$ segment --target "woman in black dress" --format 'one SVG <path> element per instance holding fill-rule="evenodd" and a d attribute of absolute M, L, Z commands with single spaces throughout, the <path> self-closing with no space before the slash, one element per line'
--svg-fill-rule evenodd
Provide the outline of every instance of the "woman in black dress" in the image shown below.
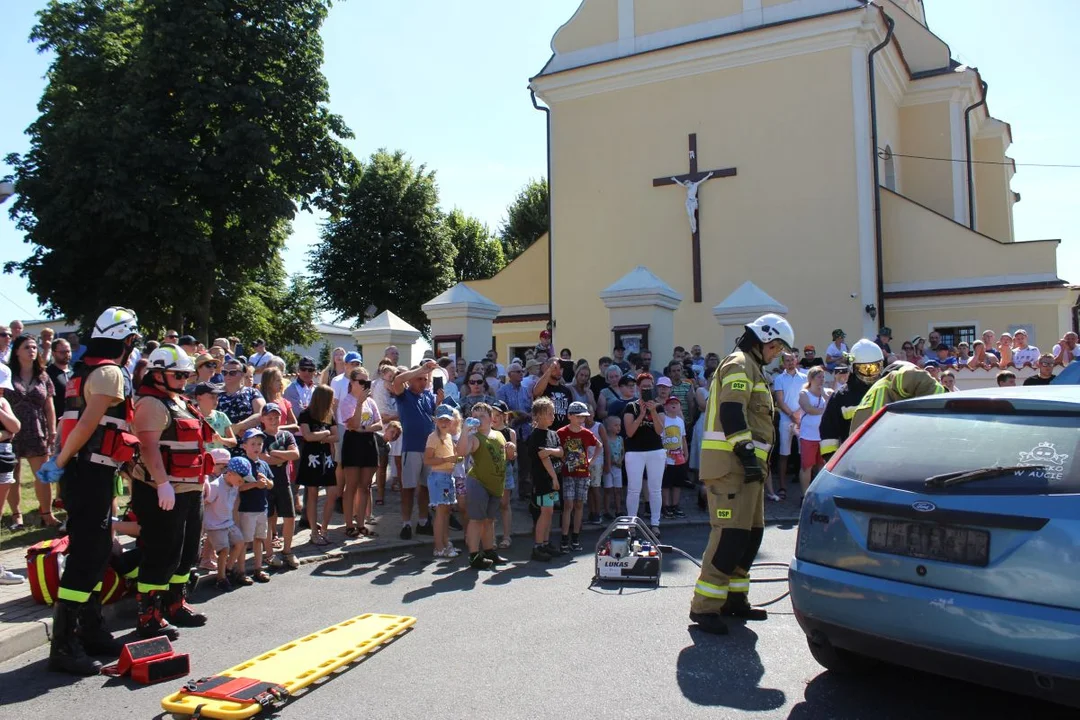
<path fill-rule="evenodd" d="M 338 493 L 335 474 L 334 447 L 338 436 L 332 410 L 333 392 L 328 385 L 318 385 L 313 389 L 309 406 L 297 417 L 303 441 L 297 476 L 297 484 L 306 488 L 305 508 L 311 532 L 311 543 L 321 546 L 329 544 L 326 532 Z M 321 526 L 316 523 L 317 505 L 319 488 L 327 488 Z"/>

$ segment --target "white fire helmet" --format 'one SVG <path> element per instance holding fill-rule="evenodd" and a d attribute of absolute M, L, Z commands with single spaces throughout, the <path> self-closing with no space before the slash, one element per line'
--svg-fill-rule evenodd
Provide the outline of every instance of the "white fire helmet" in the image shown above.
<path fill-rule="evenodd" d="M 176 345 L 170 343 L 161 345 L 151 353 L 148 359 L 148 370 L 182 371 L 195 372 L 195 366 L 191 359 L 185 351 Z"/>
<path fill-rule="evenodd" d="M 795 339 L 793 330 L 789 322 L 779 315 L 770 313 L 762 316 L 745 326 L 747 330 L 751 332 L 764 344 L 780 339 L 790 351 L 795 345 Z"/>
<path fill-rule="evenodd" d="M 123 341 L 132 335 L 139 336 L 137 315 L 131 310 L 117 306 L 113 306 L 106 309 L 96 320 L 91 337 L 93 339 L 103 338 Z"/>
<path fill-rule="evenodd" d="M 852 346 L 849 355 L 853 372 L 865 383 L 869 385 L 876 381 L 882 374 L 885 359 L 882 349 L 873 341 L 866 339 L 861 339 Z"/>

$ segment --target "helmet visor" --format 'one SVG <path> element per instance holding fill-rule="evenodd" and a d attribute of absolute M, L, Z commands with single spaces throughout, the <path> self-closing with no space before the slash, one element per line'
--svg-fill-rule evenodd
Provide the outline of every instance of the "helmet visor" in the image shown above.
<path fill-rule="evenodd" d="M 857 363 L 852 366 L 855 373 L 860 379 L 866 382 L 871 383 L 875 381 L 881 376 L 883 369 L 883 362 L 874 362 L 872 363 Z"/>

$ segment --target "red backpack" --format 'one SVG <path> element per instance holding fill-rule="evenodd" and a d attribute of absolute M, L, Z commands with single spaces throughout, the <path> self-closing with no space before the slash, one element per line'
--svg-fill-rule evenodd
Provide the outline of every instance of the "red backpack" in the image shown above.
<path fill-rule="evenodd" d="M 27 576 L 29 580 L 33 599 L 39 604 L 52 605 L 58 595 L 64 563 L 69 549 L 69 537 L 66 536 L 40 542 L 27 549 Z M 119 600 L 125 594 L 126 584 L 110 566 L 106 571 L 102 582 L 101 599 L 103 605 Z"/>

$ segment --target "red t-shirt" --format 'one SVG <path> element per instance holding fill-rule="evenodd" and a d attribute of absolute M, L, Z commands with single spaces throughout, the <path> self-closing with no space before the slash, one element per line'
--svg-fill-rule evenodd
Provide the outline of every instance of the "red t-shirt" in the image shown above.
<path fill-rule="evenodd" d="M 599 447 L 599 441 L 590 430 L 584 428 L 579 432 L 575 433 L 569 425 L 558 430 L 557 433 L 564 452 L 563 462 L 564 476 L 578 478 L 588 478 L 590 474 L 588 448 Z"/>

